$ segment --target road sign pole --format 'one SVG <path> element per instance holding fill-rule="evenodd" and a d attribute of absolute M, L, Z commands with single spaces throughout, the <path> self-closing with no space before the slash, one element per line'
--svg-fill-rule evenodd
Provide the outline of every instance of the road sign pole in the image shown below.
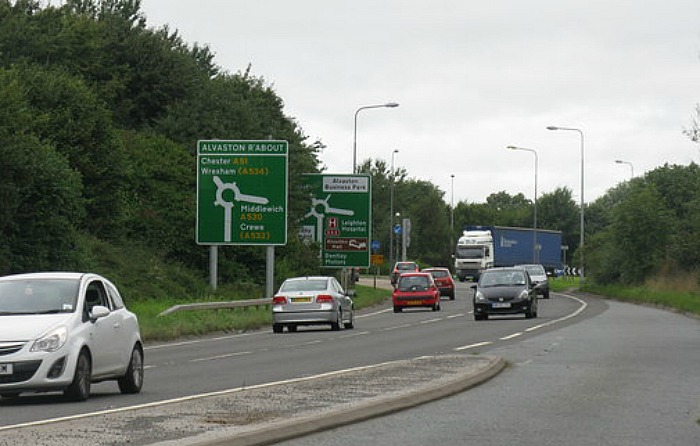
<path fill-rule="evenodd" d="M 209 266 L 210 272 L 210 279 L 209 283 L 212 290 L 216 290 L 217 286 L 218 266 L 218 245 L 210 246 Z"/>
<path fill-rule="evenodd" d="M 272 298 L 274 293 L 274 267 L 275 247 L 271 245 L 272 246 L 267 246 L 266 255 L 266 297 Z"/>

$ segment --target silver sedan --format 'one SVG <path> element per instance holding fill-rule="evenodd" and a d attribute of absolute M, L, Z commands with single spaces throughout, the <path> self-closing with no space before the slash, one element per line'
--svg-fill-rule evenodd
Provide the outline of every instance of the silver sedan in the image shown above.
<path fill-rule="evenodd" d="M 329 324 L 333 330 L 339 330 L 341 326 L 347 329 L 354 329 L 354 310 L 353 301 L 335 278 L 322 276 L 290 278 L 284 281 L 279 290 L 273 298 L 272 307 L 273 332 L 281 333 L 285 325 L 290 332 L 296 331 L 298 325 L 318 325 Z"/>

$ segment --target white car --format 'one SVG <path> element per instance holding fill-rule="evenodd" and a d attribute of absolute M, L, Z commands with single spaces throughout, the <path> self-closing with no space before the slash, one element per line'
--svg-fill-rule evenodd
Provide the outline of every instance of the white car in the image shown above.
<path fill-rule="evenodd" d="M 90 394 L 91 383 L 107 380 L 117 380 L 121 393 L 139 393 L 143 383 L 143 348 L 137 317 L 126 309 L 117 288 L 108 280 L 96 274 L 65 272 L 48 272 L 13 275 L 0 277 L 0 397 L 13 398 L 27 392 L 62 391 L 68 399 L 77 401 L 86 400 Z"/>

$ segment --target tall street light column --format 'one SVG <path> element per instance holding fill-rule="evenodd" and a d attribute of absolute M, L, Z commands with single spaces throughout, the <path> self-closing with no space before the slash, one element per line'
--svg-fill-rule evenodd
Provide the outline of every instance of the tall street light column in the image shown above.
<path fill-rule="evenodd" d="M 452 235 L 454 235 L 454 181 L 455 175 L 451 173 L 451 202 L 450 206 L 451 210 L 451 218 L 450 222 L 451 230 Z"/>
<path fill-rule="evenodd" d="M 535 162 L 534 167 L 534 203 L 533 244 L 533 263 L 539 263 L 539 258 L 537 246 L 538 246 L 538 212 L 537 214 L 538 206 L 538 152 L 534 149 L 512 146 L 507 146 L 507 149 L 525 151 L 533 153 Z"/>
<path fill-rule="evenodd" d="M 384 104 L 369 105 L 360 107 L 355 111 L 354 118 L 353 146 L 353 174 L 357 172 L 357 125 L 358 115 L 361 110 L 371 109 L 376 108 L 394 108 L 399 106 L 399 104 L 394 102 L 389 102 Z"/>
<path fill-rule="evenodd" d="M 631 178 L 634 178 L 634 167 L 632 163 L 627 161 L 621 160 L 617 159 L 619 160 L 615 160 L 615 163 L 620 164 L 626 164 L 630 166 L 631 172 Z"/>
<path fill-rule="evenodd" d="M 548 126 L 546 129 L 556 131 L 574 131 L 579 133 L 580 137 L 580 184 L 580 240 L 580 244 L 579 248 L 581 249 L 580 254 L 581 266 L 579 269 L 580 287 L 582 287 L 584 283 L 584 253 L 583 249 L 584 245 L 584 135 L 581 129 L 568 127 Z"/>
<path fill-rule="evenodd" d="M 389 249 L 389 267 L 393 269 L 393 247 L 394 235 L 393 231 L 394 213 L 394 206 L 395 184 L 394 159 L 395 154 L 400 150 L 396 149 L 392 151 L 391 162 L 391 169 L 390 176 L 391 174 L 390 197 L 390 208 L 389 231 L 389 240 L 390 244 Z"/>

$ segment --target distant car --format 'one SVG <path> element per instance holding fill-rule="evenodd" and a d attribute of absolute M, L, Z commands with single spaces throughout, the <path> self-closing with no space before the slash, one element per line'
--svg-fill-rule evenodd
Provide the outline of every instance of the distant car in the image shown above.
<path fill-rule="evenodd" d="M 474 315 L 475 320 L 484 320 L 495 314 L 513 314 L 524 313 L 527 318 L 537 317 L 538 309 L 538 301 L 536 291 L 537 286 L 532 283 L 529 275 L 525 269 L 517 267 L 509 268 L 491 268 L 482 272 L 478 282 L 471 287 L 475 290 L 473 299 Z"/>
<path fill-rule="evenodd" d="M 395 289 L 392 296 L 393 309 L 395 313 L 401 312 L 404 308 L 421 307 L 428 307 L 435 311 L 440 310 L 440 292 L 434 281 L 433 277 L 430 273 L 422 272 L 411 272 L 402 274 L 399 278 Z"/>
<path fill-rule="evenodd" d="M 62 391 L 69 400 L 81 401 L 90 398 L 91 383 L 108 380 L 117 380 L 121 393 L 139 393 L 142 387 L 144 372 L 144 354 L 137 317 L 127 309 L 115 285 L 100 275 L 85 273 L 54 272 L 23 274 L 0 277 L 0 398 L 14 398 L 27 392 Z"/>
<path fill-rule="evenodd" d="M 455 283 L 449 269 L 442 267 L 434 267 L 432 268 L 428 268 L 421 270 L 424 272 L 428 272 L 432 275 L 437 286 L 440 291 L 441 296 L 448 296 L 450 300 L 455 300 Z"/>
<path fill-rule="evenodd" d="M 531 279 L 534 284 L 539 285 L 537 288 L 537 294 L 543 295 L 543 298 L 548 299 L 550 298 L 550 291 L 547 273 L 542 265 L 538 264 L 528 264 L 524 265 L 517 265 L 523 268 L 529 273 Z"/>
<path fill-rule="evenodd" d="M 342 327 L 349 329 L 354 328 L 354 305 L 351 298 L 334 277 L 316 276 L 290 278 L 284 281 L 273 298 L 272 305 L 273 333 L 281 333 L 286 326 L 289 332 L 295 332 L 299 325 L 330 325 L 333 330 L 338 330 Z"/>
<path fill-rule="evenodd" d="M 400 275 L 409 272 L 416 272 L 421 271 L 417 263 L 409 261 L 402 261 L 400 262 L 396 262 L 392 271 L 390 279 L 393 286 L 396 286 L 398 279 Z"/>

